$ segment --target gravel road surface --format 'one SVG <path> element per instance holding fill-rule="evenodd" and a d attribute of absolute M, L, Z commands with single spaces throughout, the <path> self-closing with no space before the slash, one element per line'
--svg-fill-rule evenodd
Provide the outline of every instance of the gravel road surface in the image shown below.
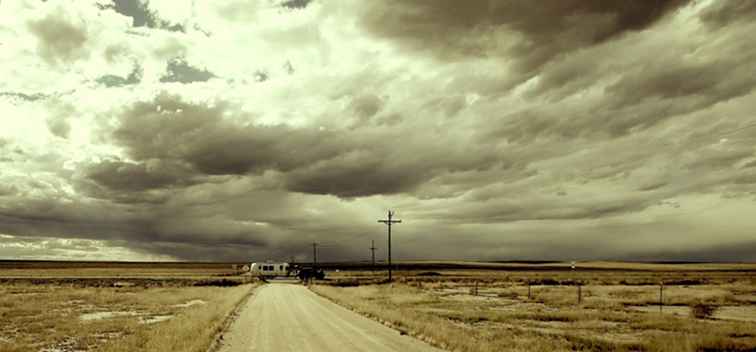
<path fill-rule="evenodd" d="M 272 283 L 258 288 L 255 294 L 240 311 L 239 316 L 224 334 L 220 351 L 224 352 L 301 351 L 366 351 L 377 352 L 400 351 L 404 352 L 417 351 L 441 351 L 422 342 L 348 310 L 313 293 L 302 285 L 292 284 Z"/>

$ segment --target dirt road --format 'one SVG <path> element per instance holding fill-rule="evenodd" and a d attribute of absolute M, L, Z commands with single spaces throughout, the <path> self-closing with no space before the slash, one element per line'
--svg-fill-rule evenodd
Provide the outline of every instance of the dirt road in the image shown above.
<path fill-rule="evenodd" d="M 441 351 L 424 343 L 357 314 L 316 295 L 302 285 L 274 283 L 260 287 L 252 298 L 243 307 L 238 318 L 224 334 L 221 348 L 221 352 L 304 351 L 372 351 L 376 352 L 393 351 Z"/>

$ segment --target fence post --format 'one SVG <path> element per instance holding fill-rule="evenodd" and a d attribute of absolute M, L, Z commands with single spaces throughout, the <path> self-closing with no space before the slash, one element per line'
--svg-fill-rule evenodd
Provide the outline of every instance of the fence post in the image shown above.
<path fill-rule="evenodd" d="M 659 299 L 659 312 L 662 313 L 663 305 L 663 281 L 660 282 Z"/>
<path fill-rule="evenodd" d="M 528 279 L 527 285 L 528 283 L 528 300 L 531 300 L 532 299 L 531 290 L 531 283 Z"/>
<path fill-rule="evenodd" d="M 580 304 L 582 300 L 581 284 L 578 282 L 577 284 L 578 288 L 578 304 Z"/>

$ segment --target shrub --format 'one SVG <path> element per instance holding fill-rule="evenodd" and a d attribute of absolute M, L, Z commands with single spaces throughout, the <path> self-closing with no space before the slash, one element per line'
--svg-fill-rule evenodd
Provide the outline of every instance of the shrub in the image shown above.
<path fill-rule="evenodd" d="M 331 286 L 342 287 L 357 287 L 361 284 L 359 280 L 355 279 L 338 279 L 329 283 Z"/>
<path fill-rule="evenodd" d="M 229 287 L 238 286 L 242 284 L 241 282 L 234 280 L 225 279 L 222 279 L 218 280 L 202 280 L 195 283 L 194 286 L 210 286 L 225 287 Z"/>
<path fill-rule="evenodd" d="M 546 285 L 550 286 L 554 285 L 558 285 L 561 283 L 560 282 L 554 279 L 550 278 L 545 278 L 541 279 L 532 280 L 530 285 Z"/>
<path fill-rule="evenodd" d="M 713 305 L 702 302 L 695 302 L 691 307 L 691 313 L 694 318 L 702 319 L 706 319 L 711 318 L 715 311 L 717 307 Z"/>
<path fill-rule="evenodd" d="M 443 274 L 436 272 L 429 271 L 427 272 L 422 272 L 417 274 L 417 276 L 440 276 Z"/>
<path fill-rule="evenodd" d="M 667 285 L 691 286 L 697 285 L 701 285 L 706 284 L 706 281 L 702 279 L 679 279 L 675 280 L 666 280 L 665 283 Z"/>
<path fill-rule="evenodd" d="M 501 292 L 497 294 L 497 296 L 503 298 L 516 299 L 518 298 L 518 294 L 515 292 Z"/>

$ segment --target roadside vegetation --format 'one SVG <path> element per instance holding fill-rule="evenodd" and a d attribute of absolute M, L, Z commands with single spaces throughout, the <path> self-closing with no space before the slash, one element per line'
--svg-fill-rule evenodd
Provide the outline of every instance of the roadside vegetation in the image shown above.
<path fill-rule="evenodd" d="M 399 272 L 397 281 L 391 284 L 375 284 L 377 275 L 367 272 L 341 273 L 325 284 L 311 286 L 313 291 L 347 307 L 439 347 L 452 351 L 665 351 L 675 352 L 714 351 L 756 351 L 756 277 L 750 272 L 687 272 L 683 273 L 633 272 L 529 272 L 461 271 Z M 661 292 L 663 305 L 659 308 L 660 282 L 665 282 Z"/>
<path fill-rule="evenodd" d="M 207 287 L 190 289 L 191 294 L 185 293 L 183 299 L 188 299 L 184 305 L 203 300 L 206 304 L 199 304 L 187 309 L 175 313 L 175 318 L 148 328 L 131 325 L 122 338 L 111 340 L 96 351 L 109 352 L 154 351 L 205 352 L 210 347 L 216 335 L 223 330 L 226 319 L 240 303 L 251 293 L 252 285 L 249 284 L 230 288 L 213 288 Z"/>
<path fill-rule="evenodd" d="M 119 352 L 124 351 L 167 351 L 206 352 L 229 315 L 251 292 L 255 284 L 247 277 L 226 275 L 217 273 L 204 273 L 190 280 L 185 280 L 189 275 L 176 275 L 185 279 L 177 280 L 143 277 L 135 278 L 129 271 L 99 269 L 103 275 L 97 280 L 59 277 L 40 280 L 41 273 L 32 273 L 31 278 L 0 278 L 0 351 L 9 352 L 32 351 L 54 352 L 89 351 Z"/>

